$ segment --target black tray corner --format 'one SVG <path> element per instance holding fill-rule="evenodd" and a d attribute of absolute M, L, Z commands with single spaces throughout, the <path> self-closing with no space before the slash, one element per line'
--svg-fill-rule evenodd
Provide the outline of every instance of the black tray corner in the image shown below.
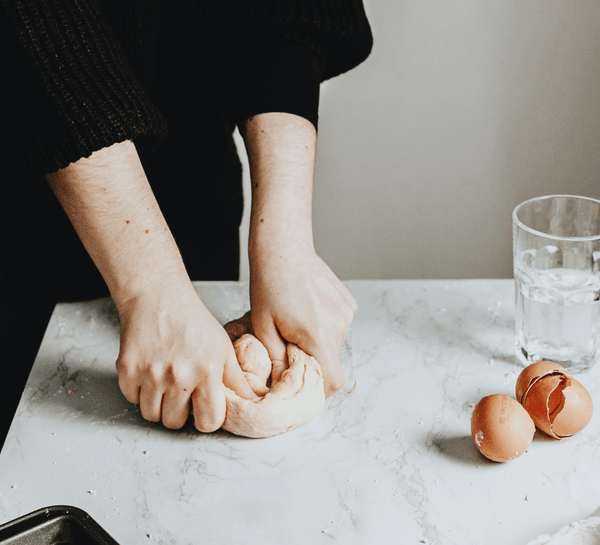
<path fill-rule="evenodd" d="M 37 510 L 7 523 L 0 525 L 0 545 L 119 545 L 109 534 L 82 509 L 75 507 L 63 505 L 56 505 Z"/>

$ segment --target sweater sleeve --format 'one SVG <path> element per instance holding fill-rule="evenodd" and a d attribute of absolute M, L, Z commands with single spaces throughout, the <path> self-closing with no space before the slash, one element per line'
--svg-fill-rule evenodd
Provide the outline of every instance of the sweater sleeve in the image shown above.
<path fill-rule="evenodd" d="M 280 112 L 291 113 L 306 118 L 316 127 L 318 126 L 318 116 L 319 94 L 322 73 L 318 58 L 315 53 L 302 44 L 285 41 L 266 41 L 255 45 L 247 56 L 235 86 L 237 93 L 237 110 L 238 126 L 256 114 L 270 112 Z"/>
<path fill-rule="evenodd" d="M 166 136 L 166 123 L 140 86 L 127 63 L 101 9 L 94 0 L 4 0 L 0 6 L 0 32 L 2 36 L 2 58 L 8 90 L 0 116 L 5 128 L 1 131 L 3 164 L 16 179 L 37 177 L 53 172 L 98 150 L 124 140 L 133 140 L 142 153 L 158 144 Z"/>
<path fill-rule="evenodd" d="M 320 83 L 354 68 L 368 57 L 372 48 L 373 37 L 361 0 L 244 0 L 236 10 L 237 16 L 238 39 L 242 42 L 242 63 L 241 76 L 237 83 L 239 102 L 239 118 L 244 121 L 253 115 L 273 111 L 281 111 L 301 115 L 317 126 Z"/>

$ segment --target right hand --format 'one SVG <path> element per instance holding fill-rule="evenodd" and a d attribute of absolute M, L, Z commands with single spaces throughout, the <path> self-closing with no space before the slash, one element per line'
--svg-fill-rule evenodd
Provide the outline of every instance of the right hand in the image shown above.
<path fill-rule="evenodd" d="M 223 384 L 247 398 L 255 397 L 240 368 L 231 342 L 226 332 L 200 300 L 190 282 L 180 282 L 173 287 L 167 278 L 162 285 L 128 301 L 119 308 L 121 319 L 121 348 L 116 364 L 121 389 L 128 401 L 139 405 L 143 418 L 153 422 L 162 421 L 167 428 L 178 429 L 184 425 L 189 415 L 191 404 L 196 428 L 203 432 L 211 432 L 221 427 L 225 418 L 226 408 Z"/>
<path fill-rule="evenodd" d="M 83 158 L 46 177 L 49 183 L 107 284 L 121 316 L 121 347 L 117 365 L 121 389 L 128 400 L 139 405 L 144 418 L 151 421 L 162 421 L 169 428 L 182 428 L 189 414 L 191 401 L 196 428 L 208 432 L 218 429 L 224 421 L 226 411 L 223 384 L 235 390 L 242 396 L 254 397 L 237 362 L 232 344 L 224 330 L 200 301 L 187 274 L 179 251 L 150 186 L 133 143 L 128 141 L 96 151 L 88 158 Z"/>

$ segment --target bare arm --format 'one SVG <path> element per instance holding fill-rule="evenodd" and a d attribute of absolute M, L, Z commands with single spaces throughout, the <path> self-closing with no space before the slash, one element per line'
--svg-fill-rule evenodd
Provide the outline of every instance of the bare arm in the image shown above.
<path fill-rule="evenodd" d="M 325 379 L 326 394 L 330 395 L 343 386 L 344 375 L 339 358 L 339 351 L 357 308 L 354 298 L 330 269 L 315 253 L 312 230 L 312 191 L 317 137 L 315 127 L 304 118 L 287 113 L 269 113 L 256 116 L 246 123 L 245 139 L 250 161 L 252 185 L 252 205 L 249 240 L 250 290 L 253 324 L 256 334 L 267 347 L 273 360 L 280 361 L 285 359 L 284 340 L 298 345 L 321 363 Z"/>
<path fill-rule="evenodd" d="M 167 427 L 180 428 L 186 421 L 192 401 L 196 427 L 204 432 L 220 428 L 225 416 L 225 402 L 222 381 L 251 398 L 252 394 L 240 370 L 227 334 L 199 299 L 186 272 L 178 249 L 151 190 L 133 144 L 125 142 L 99 151 L 47 177 L 52 188 L 89 253 L 106 281 L 121 317 L 121 345 L 117 366 L 121 389 L 128 400 L 139 404 L 143 416 L 150 421 L 162 421 Z"/>
<path fill-rule="evenodd" d="M 187 277 L 181 257 L 148 183 L 134 146 L 131 142 L 124 142 L 96 152 L 88 158 L 84 158 L 55 173 L 48 175 L 47 179 L 83 243 L 102 274 L 118 307 L 125 305 L 129 300 L 160 284 L 165 274 L 181 281 Z"/>

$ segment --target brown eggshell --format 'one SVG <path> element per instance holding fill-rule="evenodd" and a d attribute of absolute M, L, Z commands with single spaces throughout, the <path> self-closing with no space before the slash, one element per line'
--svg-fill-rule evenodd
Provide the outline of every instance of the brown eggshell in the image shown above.
<path fill-rule="evenodd" d="M 562 439 L 572 436 L 585 428 L 591 419 L 593 411 L 593 405 L 591 397 L 583 385 L 566 373 L 559 370 L 552 371 L 549 365 L 546 373 L 532 379 L 522 396 L 522 403 L 538 428 L 554 439 Z M 516 391 L 520 391 L 519 386 Z"/>
<path fill-rule="evenodd" d="M 471 433 L 476 446 L 483 455 L 491 460 L 498 462 L 505 462 L 516 458 L 523 454 L 532 441 L 535 431 L 535 426 L 532 419 L 522 405 L 512 398 L 503 394 L 494 394 L 481 399 L 474 409 L 471 419 Z"/>
<path fill-rule="evenodd" d="M 553 362 L 545 361 L 541 361 L 529 365 L 521 372 L 517 380 L 516 387 L 516 399 L 523 404 L 523 398 L 528 389 L 539 379 L 550 374 L 561 373 L 571 379 L 571 376 L 565 368 Z"/>
<path fill-rule="evenodd" d="M 552 427 L 552 422 L 556 416 L 564 406 L 564 400 L 563 389 L 565 388 L 567 379 L 562 375 L 548 375 L 537 381 L 529 388 L 524 397 L 523 405 L 539 429 L 554 438 L 559 439 Z"/>
<path fill-rule="evenodd" d="M 561 411 L 557 414 L 552 424 L 554 433 L 561 438 L 571 436 L 577 433 L 586 427 L 592 418 L 593 410 L 593 405 L 591 396 L 584 386 L 575 379 L 571 379 L 571 385 L 563 390 L 564 398 L 564 406 Z"/>

